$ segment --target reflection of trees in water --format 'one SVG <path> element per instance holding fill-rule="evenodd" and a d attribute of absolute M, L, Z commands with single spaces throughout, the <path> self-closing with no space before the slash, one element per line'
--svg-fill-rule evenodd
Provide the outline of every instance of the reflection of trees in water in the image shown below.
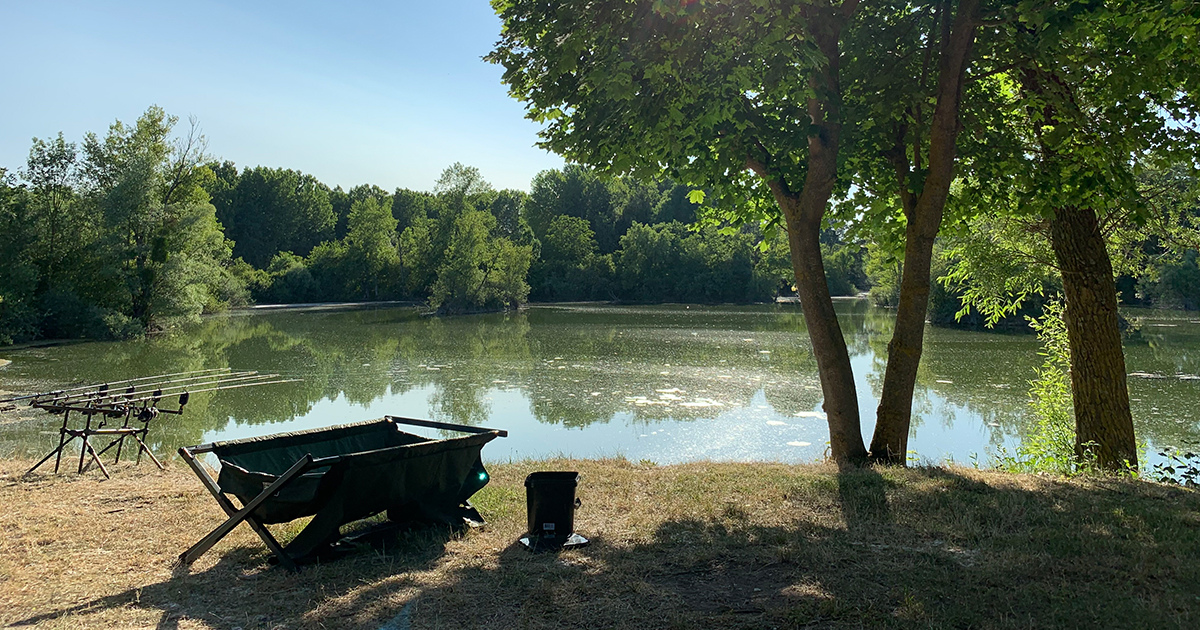
<path fill-rule="evenodd" d="M 530 326 L 524 313 L 504 314 L 428 319 L 419 326 L 404 329 L 405 347 L 413 349 L 406 360 L 413 381 L 435 389 L 429 400 L 433 417 L 443 421 L 477 425 L 486 423 L 493 410 L 487 395 L 494 389 L 510 387 L 525 382 L 532 360 L 529 338 Z"/>
<path fill-rule="evenodd" d="M 584 314 L 591 326 L 576 326 L 574 316 L 551 309 L 537 313 L 534 341 L 542 357 L 527 387 L 533 414 L 540 422 L 579 427 L 598 422 L 609 422 L 619 414 L 628 414 L 634 424 L 716 417 L 733 406 L 745 405 L 760 390 L 765 390 L 771 403 L 788 412 L 810 410 L 820 396 L 804 386 L 816 385 L 815 365 L 799 314 L 723 308 L 697 309 L 696 313 L 640 307 L 633 309 L 594 309 Z"/>
<path fill-rule="evenodd" d="M 24 351 L 18 356 L 19 376 L 12 388 L 24 391 L 38 391 L 154 375 L 230 367 L 229 350 L 257 336 L 263 326 L 247 318 L 213 318 L 179 331 L 121 343 L 88 343 Z M 235 391 L 218 394 L 204 393 L 192 396 L 183 416 L 164 414 L 154 421 L 147 441 L 157 453 L 182 444 L 198 442 L 205 431 L 225 424 L 226 416 L 221 415 L 220 404 Z M 16 451 L 31 455 L 49 448 L 62 421 L 61 417 L 34 413 L 30 421 L 4 428 L 5 441 L 11 441 Z M 176 407 L 174 397 L 167 397 L 161 407 L 172 410 Z M 252 392 L 247 389 L 235 392 Z"/>
<path fill-rule="evenodd" d="M 1172 313 L 1166 312 L 1162 314 L 1150 313 L 1142 323 L 1141 336 L 1144 343 L 1126 345 L 1126 360 L 1128 371 L 1139 374 L 1128 379 L 1133 415 L 1140 439 L 1147 439 L 1155 445 L 1183 445 L 1185 441 L 1195 442 L 1200 440 L 1200 407 L 1196 403 L 1200 395 L 1200 359 L 1200 324 L 1191 323 L 1195 314 L 1188 314 L 1188 318 L 1166 320 Z M 1141 374 L 1149 374 L 1159 378 L 1146 377 Z"/>
<path fill-rule="evenodd" d="M 416 309 L 273 313 L 215 318 L 138 342 L 94 343 L 19 351 L 2 375 L 5 389 L 27 391 L 155 374 L 226 367 L 281 373 L 304 381 L 194 396 L 184 416 L 161 416 L 150 436 L 157 452 L 198 441 L 233 422 L 249 424 L 278 423 L 307 415 L 318 401 L 340 397 L 357 406 L 415 389 L 431 388 L 431 415 L 445 421 L 479 424 L 505 412 L 490 399 L 497 390 L 520 390 L 528 399 L 531 412 L 540 422 L 580 427 L 621 417 L 637 424 L 716 417 L 732 408 L 749 405 L 760 390 L 775 412 L 788 416 L 819 409 L 821 393 L 802 314 L 792 305 L 770 307 L 630 307 L 534 308 L 520 313 L 438 318 L 421 317 Z M 964 408 L 993 424 L 993 441 L 1022 429 L 1028 381 L 1039 358 L 1033 337 L 930 329 L 918 378 L 915 418 Z M 1200 436 L 1195 409 L 1200 381 L 1132 378 L 1130 384 L 1140 433 L 1158 445 Z M 877 394 L 892 327 L 892 312 L 858 301 L 838 303 L 840 319 L 852 355 L 873 354 L 872 371 L 864 377 Z M 1191 345 L 1200 340 L 1200 326 L 1150 329 L 1147 344 L 1128 348 L 1130 369 L 1169 375 L 1200 373 Z M 46 416 L 0 428 L 0 452 L 19 447 L 30 455 L 50 448 L 60 419 Z M 940 422 L 950 425 L 957 419 L 948 414 Z M 946 403 L 935 408 L 934 392 Z"/>
<path fill-rule="evenodd" d="M 1025 426 L 1028 382 L 1034 375 L 1034 368 L 1039 362 L 1037 339 L 1024 335 L 929 328 L 918 375 L 917 398 L 923 401 L 922 414 L 929 417 L 937 416 L 944 427 L 951 428 L 958 419 L 956 410 L 961 408 L 980 418 L 989 434 L 989 440 L 994 446 L 1002 443 L 1005 435 L 1017 433 Z M 941 405 L 935 407 L 935 396 L 941 399 Z"/>

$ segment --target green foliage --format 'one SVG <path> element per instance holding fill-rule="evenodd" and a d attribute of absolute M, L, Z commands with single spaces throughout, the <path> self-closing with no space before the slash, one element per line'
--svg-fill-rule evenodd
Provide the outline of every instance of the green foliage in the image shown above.
<path fill-rule="evenodd" d="M 1137 297 L 1155 306 L 1193 310 L 1200 309 L 1200 269 L 1197 265 L 1197 253 L 1200 248 L 1200 180 L 1193 165 L 1181 161 L 1165 167 L 1145 169 L 1139 173 L 1139 188 L 1148 210 L 1148 219 L 1143 225 L 1124 228 L 1121 233 L 1127 246 L 1123 248 L 1119 259 L 1128 260 L 1135 264 L 1126 265 L 1125 272 L 1136 276 Z"/>
<path fill-rule="evenodd" d="M 1159 260 L 1152 264 L 1150 273 L 1138 283 L 1139 294 L 1146 300 L 1159 307 L 1192 310 L 1200 310 L 1200 265 L 1198 265 L 1198 252 L 1194 249 L 1184 250 L 1182 257 L 1174 261 Z"/>
<path fill-rule="evenodd" d="M 132 126 L 116 121 L 103 137 L 87 133 L 80 149 L 60 134 L 53 140 L 34 139 L 20 186 L 0 171 L 0 244 L 6 260 L 0 272 L 0 343 L 48 337 L 124 338 L 248 301 L 245 278 L 230 257 L 233 242 L 226 240 L 205 187 L 227 196 L 237 172 L 228 163 L 203 166 L 205 141 L 193 121 L 186 135 L 173 134 L 177 119 L 152 106 Z"/>
<path fill-rule="evenodd" d="M 498 192 L 489 204 L 489 211 L 497 220 L 497 233 L 520 244 L 530 244 L 533 239 L 533 233 L 525 218 L 525 207 L 529 195 L 520 190 L 503 190 Z"/>
<path fill-rule="evenodd" d="M 276 253 L 287 250 L 305 256 L 320 242 L 334 237 L 339 218 L 331 202 L 329 189 L 311 176 L 293 170 L 257 167 L 245 169 L 232 183 L 228 171 L 206 186 L 213 198 L 221 223 L 225 226 L 228 237 L 235 242 L 234 255 L 259 268 L 265 268 Z M 355 190 L 358 196 L 366 197 L 368 192 Z M 345 225 L 345 217 L 341 217 L 341 225 Z"/>
<path fill-rule="evenodd" d="M 0 266 L 0 345 L 7 344 L 32 338 L 37 335 L 39 324 L 34 302 L 39 281 L 39 271 L 33 260 L 36 237 L 33 232 L 34 224 L 30 217 L 30 195 L 26 188 L 17 186 L 5 169 L 0 168 L 0 252 L 4 252 L 5 263 Z"/>
<path fill-rule="evenodd" d="M 347 289 L 354 286 L 356 273 L 348 263 L 348 247 L 344 239 L 335 241 L 327 241 L 317 245 L 305 259 L 305 265 L 312 278 L 316 288 L 314 295 L 316 301 L 343 301 L 355 299 Z M 302 287 L 305 281 L 302 275 L 295 278 L 298 287 Z"/>
<path fill-rule="evenodd" d="M 318 300 L 321 296 L 319 288 L 304 258 L 289 252 L 280 252 L 272 260 L 265 272 L 269 277 L 259 284 L 256 299 L 261 302 L 276 303 L 304 303 Z"/>
<path fill-rule="evenodd" d="M 1012 472 L 1049 472 L 1061 474 L 1070 474 L 1080 469 L 1081 463 L 1076 459 L 1075 444 L 1074 415 L 1070 382 L 1070 353 L 1062 302 L 1052 301 L 1045 308 L 1041 318 L 1029 318 L 1030 325 L 1036 330 L 1043 347 L 1039 354 L 1045 359 L 1038 369 L 1036 378 L 1030 382 L 1030 409 L 1032 420 L 1014 454 L 1009 455 L 1002 450 L 997 459 L 997 467 Z"/>
<path fill-rule="evenodd" d="M 1060 290 L 1061 282 L 1056 273 L 1044 225 L 1016 218 L 1002 217 L 975 217 L 966 226 L 943 239 L 945 246 L 941 257 L 947 265 L 946 274 L 937 279 L 945 289 L 958 293 L 962 306 L 954 316 L 961 319 L 975 309 L 984 316 L 988 327 L 994 326 L 1004 318 L 1017 314 L 1026 302 Z"/>
<path fill-rule="evenodd" d="M 695 232 L 677 222 L 654 225 L 634 224 L 621 239 L 621 248 L 613 260 L 618 283 L 618 295 L 623 299 L 646 302 L 694 302 L 713 303 L 762 301 L 773 299 L 780 280 L 768 268 L 758 266 L 761 253 L 752 234 L 742 231 L 726 232 L 714 226 L 706 226 Z"/>
<path fill-rule="evenodd" d="M 393 216 L 397 221 L 397 232 L 401 234 L 407 229 L 418 222 L 432 217 L 436 218 L 439 214 L 437 197 L 431 193 L 414 191 L 407 189 L 397 189 L 393 195 L 391 207 Z"/>
<path fill-rule="evenodd" d="M 682 4 L 639 2 L 616 3 L 599 12 L 588 2 L 573 0 L 550 5 L 534 0 L 494 0 L 492 5 L 504 23 L 500 41 L 487 59 L 504 67 L 504 79 L 512 95 L 527 104 L 528 117 L 544 125 L 541 145 L 569 159 L 613 173 L 656 177 L 666 173 L 709 188 L 714 203 L 740 206 L 736 219 L 753 223 L 779 215 L 775 204 L 747 207 L 746 197 L 769 198 L 765 189 L 743 175 L 749 150 L 781 157 L 770 164 L 772 172 L 790 182 L 802 182 L 810 123 L 804 109 L 810 95 L 809 72 L 824 61 L 803 36 L 806 32 L 802 4 L 774 2 L 744 3 L 704 0 Z M 592 222 L 602 254 L 616 249 L 603 226 L 584 214 Z M 549 221 L 535 221 L 536 207 L 529 221 L 539 239 Z"/>
<path fill-rule="evenodd" d="M 1169 447 L 1160 451 L 1159 455 L 1164 458 L 1164 462 L 1155 464 L 1147 476 L 1152 479 L 1164 483 L 1169 483 L 1188 486 L 1193 488 L 1200 487 L 1200 455 L 1190 450 Z M 1191 447 L 1195 446 L 1194 442 L 1185 441 Z"/>
<path fill-rule="evenodd" d="M 379 299 L 397 275 L 400 260 L 397 248 L 396 221 L 391 212 L 391 200 L 386 198 L 382 204 L 374 198 L 369 197 L 362 201 L 354 202 L 348 218 L 348 232 L 346 238 L 346 263 L 351 271 L 349 290 L 365 299 Z"/>
<path fill-rule="evenodd" d="M 865 247 L 857 243 L 844 243 L 835 237 L 829 242 L 821 242 L 821 248 L 825 269 L 827 286 L 832 296 L 852 296 L 871 285 L 864 270 Z"/>
<path fill-rule="evenodd" d="M 212 181 L 214 171 L 203 167 L 205 139 L 199 134 L 194 121 L 188 135 L 172 140 L 171 134 L 177 119 L 166 114 L 161 108 L 152 107 L 132 126 L 114 122 L 103 140 L 90 132 L 84 140 L 83 184 L 88 202 L 100 215 L 104 237 L 94 245 L 101 258 L 102 272 L 79 291 L 91 301 L 132 318 L 147 328 L 161 327 L 174 318 L 196 319 L 202 311 L 225 307 L 222 297 L 237 293 L 228 288 L 233 276 L 222 271 L 231 265 L 230 248 L 203 185 Z"/>
<path fill-rule="evenodd" d="M 541 242 L 540 257 L 531 269 L 530 279 L 533 293 L 537 299 L 555 301 L 570 301 L 596 299 L 603 286 L 611 284 L 611 275 L 593 275 L 593 259 L 597 257 L 597 245 L 594 233 L 587 220 L 575 216 L 561 215 L 552 220 Z"/>
<path fill-rule="evenodd" d="M 864 257 L 864 272 L 869 280 L 871 286 L 869 294 L 872 302 L 880 306 L 894 306 L 898 303 L 902 269 L 901 260 L 892 252 L 874 243 L 868 243 Z"/>
<path fill-rule="evenodd" d="M 444 251 L 435 246 L 434 239 L 437 232 L 437 221 L 421 217 L 414 220 L 412 225 L 405 229 L 400 236 L 399 247 L 406 287 L 410 293 L 421 294 L 436 281 L 437 265 Z"/>
<path fill-rule="evenodd" d="M 617 226 L 617 208 L 613 202 L 613 191 L 610 187 L 610 182 L 600 177 L 594 170 L 574 164 L 568 164 L 564 169 L 547 170 L 538 174 L 531 183 L 531 191 L 526 206 L 526 219 L 536 238 L 543 239 L 555 218 L 566 215 L 586 220 L 595 236 L 600 253 L 610 253 L 616 250 L 620 236 Z"/>
<path fill-rule="evenodd" d="M 485 211 L 469 210 L 454 219 L 453 229 L 444 260 L 437 270 L 437 278 L 432 287 L 430 305 L 444 313 L 455 313 L 511 307 L 523 302 L 528 296 L 529 286 L 525 282 L 532 256 L 532 247 L 514 245 L 510 239 L 492 235 L 497 223 L 495 217 Z"/>

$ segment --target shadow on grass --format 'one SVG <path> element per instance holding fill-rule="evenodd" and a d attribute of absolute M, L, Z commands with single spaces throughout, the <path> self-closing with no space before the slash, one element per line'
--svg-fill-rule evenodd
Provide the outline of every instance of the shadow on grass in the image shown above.
<path fill-rule="evenodd" d="M 622 545 L 597 535 L 589 548 L 557 554 L 531 554 L 514 545 L 503 550 L 496 564 L 462 567 L 419 593 L 413 611 L 413 627 L 536 628 L 1200 628 L 1200 503 L 1195 492 L 1128 482 L 1051 483 L 1052 492 L 987 484 L 941 468 L 908 471 L 868 470 L 837 474 L 834 507 L 842 513 L 842 526 L 820 525 L 805 517 L 785 524 L 761 525 L 741 509 L 664 521 L 644 544 Z"/>
<path fill-rule="evenodd" d="M 933 468 L 796 475 L 778 503 L 765 510 L 730 502 L 710 512 L 662 520 L 635 544 L 588 532 L 588 517 L 582 513 L 576 525 L 593 540 L 588 548 L 561 553 L 532 554 L 511 540 L 494 549 L 496 535 L 469 535 L 464 545 L 447 555 L 448 529 L 407 532 L 387 547 L 290 574 L 277 569 L 259 571 L 266 553 L 245 547 L 229 551 L 210 568 L 16 623 L 23 625 L 133 605 L 161 610 L 160 628 L 175 628 L 180 619 L 199 619 L 218 627 L 381 628 L 401 616 L 414 627 L 505 628 L 1192 628 L 1200 626 L 1200 498 L 1194 491 L 1126 481 L 1055 482 L 985 483 L 950 470 Z"/>
<path fill-rule="evenodd" d="M 299 624 L 322 626 L 322 621 L 305 622 L 306 615 L 327 596 L 349 592 L 365 583 L 379 585 L 386 580 L 390 589 L 402 589 L 412 585 L 403 575 L 430 569 L 443 554 L 447 542 L 462 534 L 448 527 L 433 526 L 414 530 L 393 530 L 381 536 L 363 535 L 359 550 L 339 560 L 305 565 L 298 573 L 291 573 L 270 563 L 270 554 L 261 546 L 239 547 L 223 552 L 215 564 L 198 571 L 178 564 L 174 565 L 170 579 L 59 610 L 12 622 L 9 627 L 33 626 L 52 620 L 99 614 L 108 611 L 130 607 L 160 610 L 161 615 L 155 627 L 162 630 L 178 629 L 181 621 L 202 621 L 220 628 L 264 628 L 293 627 Z M 340 620 L 347 627 L 358 627 L 349 614 L 335 613 L 335 623 Z"/>

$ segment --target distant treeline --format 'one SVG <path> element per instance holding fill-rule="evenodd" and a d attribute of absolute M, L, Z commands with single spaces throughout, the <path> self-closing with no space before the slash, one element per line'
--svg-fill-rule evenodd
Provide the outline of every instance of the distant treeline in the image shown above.
<path fill-rule="evenodd" d="M 532 181 L 529 192 L 493 189 L 475 168 L 455 164 L 445 170 L 432 192 L 398 189 L 391 193 L 366 184 L 347 191 L 329 187 L 297 171 L 259 167 L 239 170 L 227 162 L 209 166 L 216 176 L 207 188 L 233 247 L 233 256 L 250 267 L 239 272 L 257 301 L 280 302 L 405 299 L 425 300 L 443 311 L 491 310 L 524 302 L 596 300 L 701 302 L 748 302 L 769 300 L 789 286 L 791 270 L 785 254 L 759 247 L 763 235 L 754 229 L 731 230 L 697 224 L 697 206 L 687 199 L 691 188 L 668 181 L 644 182 L 626 178 L 604 178 L 578 165 L 542 172 Z"/>
<path fill-rule="evenodd" d="M 176 119 L 153 106 L 133 125 L 113 124 L 105 135 L 87 134 L 81 143 L 34 139 L 25 168 L 0 174 L 0 343 L 64 337 L 124 338 L 234 306 L 250 304 L 413 299 L 448 313 L 494 310 L 530 301 L 604 301 L 721 303 L 769 301 L 790 291 L 794 281 L 784 235 L 767 236 L 754 224 L 736 227 L 701 221 L 705 209 L 692 201 L 693 188 L 677 182 L 604 177 L 577 164 L 538 173 L 526 191 L 493 189 L 475 168 L 454 164 L 445 170 L 431 192 L 362 185 L 346 191 L 291 169 L 237 166 L 209 158 L 194 122 L 184 134 L 175 132 Z M 1126 244 L 1152 262 L 1117 279 L 1124 302 L 1192 309 L 1200 308 L 1200 271 L 1195 250 L 1140 236 Z M 900 272 L 897 256 L 832 227 L 821 236 L 828 286 L 835 296 L 869 291 L 879 305 L 895 303 Z M 979 248 L 967 238 L 944 237 L 935 263 L 934 278 L 952 277 L 955 262 Z M 936 281 L 929 311 L 934 323 L 955 323 L 960 306 L 957 292 Z M 979 327 L 983 320 L 969 311 L 961 321 Z M 1175 209 L 1196 216 L 1200 208 Z M 1192 180 L 1173 185 L 1195 188 Z"/>

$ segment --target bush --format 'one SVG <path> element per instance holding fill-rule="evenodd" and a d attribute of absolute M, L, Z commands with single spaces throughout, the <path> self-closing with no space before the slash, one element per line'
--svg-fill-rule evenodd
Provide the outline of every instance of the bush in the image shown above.
<path fill-rule="evenodd" d="M 137 320 L 112 309 L 104 308 L 86 301 L 74 292 L 66 289 L 53 289 L 48 291 L 39 298 L 41 315 L 40 328 L 44 337 L 67 339 L 81 338 L 104 339 L 127 339 L 139 337 L 145 332 L 143 325 Z"/>
<path fill-rule="evenodd" d="M 1051 472 L 1061 474 L 1070 474 L 1087 465 L 1076 460 L 1072 395 L 1069 378 L 1070 352 L 1065 322 L 1062 318 L 1063 306 L 1061 302 L 1049 302 L 1040 318 L 1028 318 L 1030 326 L 1036 331 L 1043 346 L 1041 353 L 1044 359 L 1035 379 L 1029 383 L 1030 409 L 1033 421 L 1012 456 L 1001 450 L 996 467 L 1012 472 Z"/>

